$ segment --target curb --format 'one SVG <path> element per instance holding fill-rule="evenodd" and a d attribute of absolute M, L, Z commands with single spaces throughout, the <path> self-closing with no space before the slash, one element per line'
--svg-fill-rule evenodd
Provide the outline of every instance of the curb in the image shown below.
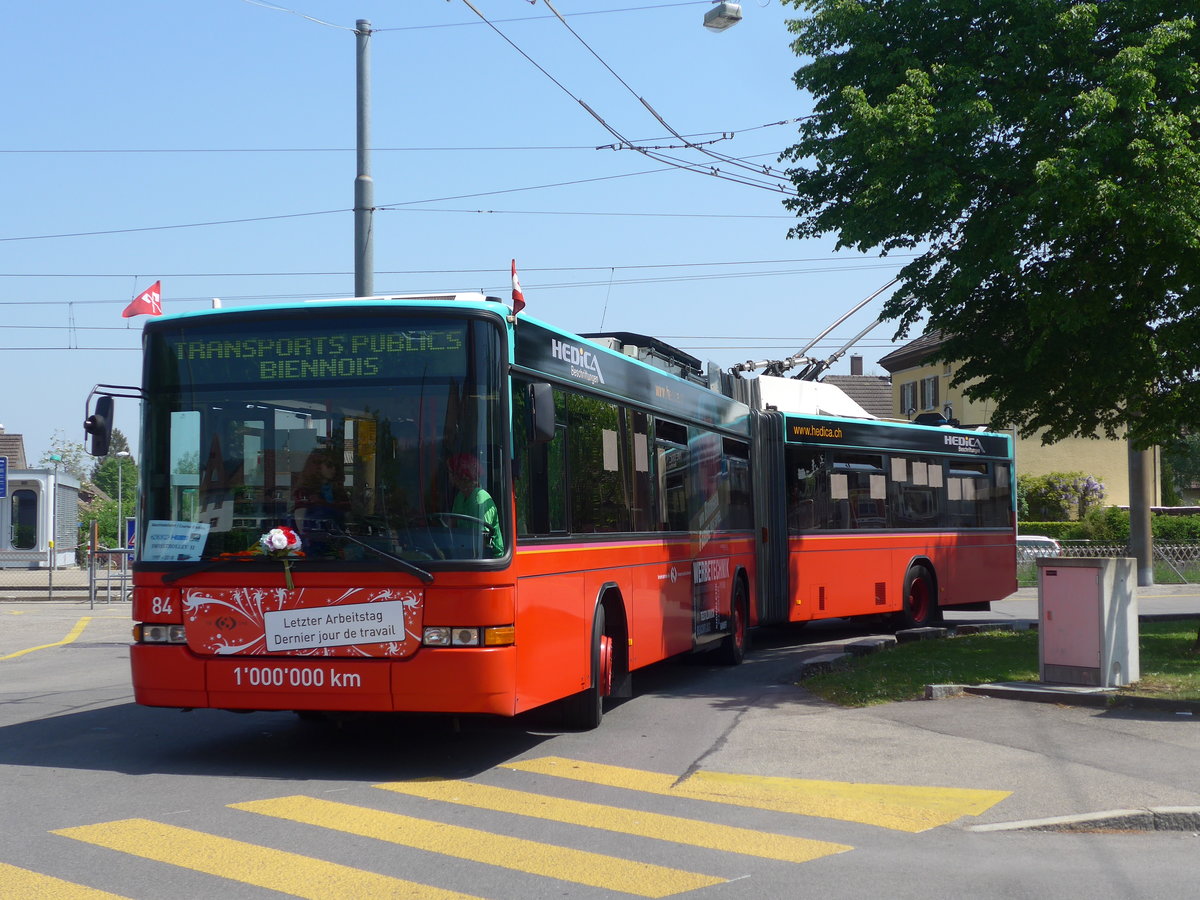
<path fill-rule="evenodd" d="M 1058 832 L 1133 831 L 1163 831 L 1200 832 L 1200 807 L 1157 807 L 1143 809 L 1121 810 L 1002 823 L 965 826 L 965 830 L 973 832 L 1029 831 Z"/>
<path fill-rule="evenodd" d="M 925 685 L 924 696 L 926 700 L 946 699 L 966 694 L 996 698 L 1106 709 L 1112 708 L 1141 709 L 1176 713 L 1180 715 L 1200 715 L 1200 701 L 1147 697 L 1125 694 L 1114 690 L 1098 688 L 1078 688 L 1030 683 L 973 685 L 945 684 Z"/>

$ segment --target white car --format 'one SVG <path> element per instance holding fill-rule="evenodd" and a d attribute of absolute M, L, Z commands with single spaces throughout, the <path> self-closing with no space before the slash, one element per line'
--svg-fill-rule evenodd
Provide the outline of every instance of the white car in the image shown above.
<path fill-rule="evenodd" d="M 1057 557 L 1062 556 L 1062 544 L 1057 540 L 1046 536 L 1034 535 L 1018 535 L 1016 539 L 1017 557 L 1019 562 L 1030 561 L 1039 557 Z"/>

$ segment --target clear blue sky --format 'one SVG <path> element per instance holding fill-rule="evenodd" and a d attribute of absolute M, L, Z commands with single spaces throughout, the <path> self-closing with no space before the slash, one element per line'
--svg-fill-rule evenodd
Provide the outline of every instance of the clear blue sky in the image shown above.
<path fill-rule="evenodd" d="M 80 441 L 85 396 L 95 383 L 138 383 L 141 318 L 120 318 L 134 294 L 161 278 L 165 312 L 194 311 L 220 296 L 226 306 L 353 294 L 355 19 L 371 22 L 373 160 L 376 205 L 375 293 L 480 290 L 507 296 L 509 259 L 516 257 L 530 313 L 573 331 L 623 330 L 653 334 L 719 365 L 791 355 L 847 309 L 889 281 L 905 260 L 834 252 L 834 240 L 790 241 L 783 193 L 678 169 L 629 150 L 594 149 L 617 140 L 578 103 L 582 99 L 622 136 L 648 148 L 678 144 L 635 98 L 644 98 L 675 131 L 697 142 L 733 133 L 710 149 L 771 168 L 796 135 L 793 120 L 811 109 L 790 78 L 800 62 L 789 47 L 791 6 L 747 0 L 742 23 L 720 34 L 700 26 L 710 3 L 673 0 L 554 0 L 578 38 L 540 1 L 472 0 L 479 10 L 563 87 L 559 87 L 459 0 L 259 2 L 255 0 L 129 0 L 107 3 L 48 1 L 11 8 L 0 42 L 6 90 L 0 253 L 0 425 L 24 436 L 32 464 L 46 452 L 55 429 Z M 868 373 L 891 347 L 892 325 L 884 324 L 859 346 Z M 762 182 L 778 181 L 678 147 L 659 152 Z M 879 300 L 817 347 L 826 356 L 875 318 Z M 137 446 L 136 404 L 125 402 L 115 423 Z"/>

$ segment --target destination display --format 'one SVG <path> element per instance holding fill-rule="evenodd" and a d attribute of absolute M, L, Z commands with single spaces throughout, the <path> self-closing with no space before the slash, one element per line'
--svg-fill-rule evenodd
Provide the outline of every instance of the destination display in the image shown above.
<path fill-rule="evenodd" d="M 809 417 L 787 416 L 785 420 L 785 440 L 790 443 L 806 443 L 871 449 L 884 447 L 894 450 L 935 453 L 945 455 L 959 455 L 1006 458 L 1009 454 L 1008 438 L 993 433 L 971 432 L 933 427 L 895 425 L 880 423 L 822 419 Z"/>
<path fill-rule="evenodd" d="M 169 331 L 147 328 L 147 348 L 161 371 L 179 371 L 182 382 L 198 385 L 350 379 L 371 380 L 418 376 L 462 375 L 467 369 L 468 323 L 463 321 L 411 324 L 393 319 L 361 320 L 347 326 L 345 320 L 322 317 L 300 327 L 293 323 L 255 321 L 231 324 L 230 333 L 215 334 L 210 322 L 194 332 L 178 324 Z"/>

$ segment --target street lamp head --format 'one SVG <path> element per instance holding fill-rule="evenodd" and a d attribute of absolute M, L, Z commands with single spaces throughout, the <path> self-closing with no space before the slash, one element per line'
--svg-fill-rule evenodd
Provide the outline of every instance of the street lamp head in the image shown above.
<path fill-rule="evenodd" d="M 114 454 L 118 458 L 128 458 L 132 455 L 127 451 L 120 451 Z"/>
<path fill-rule="evenodd" d="M 705 13 L 703 21 L 704 27 L 714 31 L 723 31 L 733 26 L 742 19 L 741 5 L 737 3 L 725 2 L 716 2 L 713 8 Z"/>

